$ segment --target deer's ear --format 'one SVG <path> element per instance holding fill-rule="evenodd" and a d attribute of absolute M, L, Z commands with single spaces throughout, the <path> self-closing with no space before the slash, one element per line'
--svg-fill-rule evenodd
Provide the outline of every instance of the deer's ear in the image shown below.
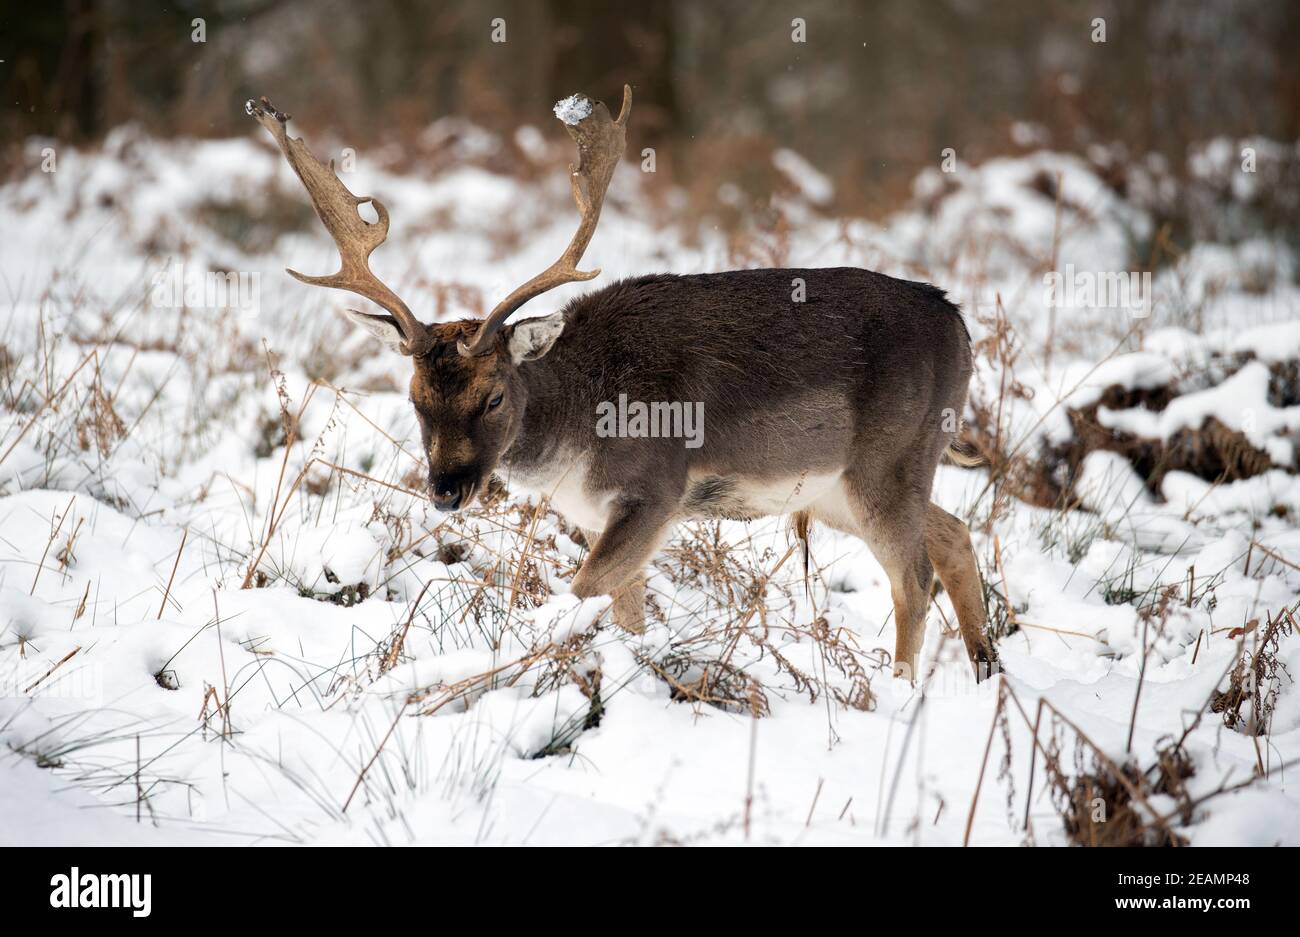
<path fill-rule="evenodd" d="M 351 309 L 346 309 L 345 313 L 351 321 L 361 326 L 391 350 L 405 354 L 404 343 L 406 339 L 393 316 L 365 313 Z"/>
<path fill-rule="evenodd" d="M 507 345 L 513 362 L 517 364 L 523 361 L 539 359 L 549 351 L 564 329 L 565 323 L 562 312 L 548 316 L 523 320 L 512 327 L 507 341 Z"/>

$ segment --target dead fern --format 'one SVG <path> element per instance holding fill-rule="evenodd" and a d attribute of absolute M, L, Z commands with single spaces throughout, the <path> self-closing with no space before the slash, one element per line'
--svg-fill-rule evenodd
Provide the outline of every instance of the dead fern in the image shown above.
<path fill-rule="evenodd" d="M 1296 634 L 1296 625 L 1288 608 L 1275 617 L 1270 616 L 1262 633 L 1258 633 L 1258 620 L 1253 620 L 1239 636 L 1244 640 L 1246 632 L 1255 632 L 1258 637 L 1253 653 L 1246 653 L 1243 646 L 1228 676 L 1228 687 L 1223 690 L 1216 690 L 1211 702 L 1211 711 L 1221 715 L 1227 728 L 1252 736 L 1267 734 L 1281 690 L 1282 677 L 1293 683 L 1289 671 L 1278 655 L 1281 638 Z"/>

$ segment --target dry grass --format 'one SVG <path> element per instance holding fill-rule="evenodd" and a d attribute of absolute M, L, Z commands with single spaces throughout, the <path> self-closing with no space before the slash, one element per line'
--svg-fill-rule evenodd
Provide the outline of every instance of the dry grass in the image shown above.
<path fill-rule="evenodd" d="M 1283 678 L 1289 683 L 1294 682 L 1288 669 L 1278 655 L 1282 639 L 1296 635 L 1296 626 L 1291 609 L 1284 609 L 1282 613 L 1269 617 L 1261 631 L 1257 618 L 1228 636 L 1243 639 L 1228 678 L 1228 686 L 1222 690 L 1216 690 L 1210 705 L 1211 711 L 1220 714 L 1227 727 L 1251 736 L 1266 735 L 1270 729 Z M 1254 650 L 1246 651 L 1246 640 L 1253 641 Z"/>
<path fill-rule="evenodd" d="M 1190 823 L 1200 802 L 1191 796 L 1186 782 L 1195 775 L 1195 765 L 1183 746 L 1188 735 L 1158 745 L 1151 763 L 1143 767 L 1134 757 L 1117 763 L 1075 723 L 1042 698 L 1032 719 L 1011 687 L 1002 681 L 977 786 L 970 806 L 964 843 L 968 845 L 986 770 L 996 736 L 1001 736 L 1004 748 L 997 779 L 1005 786 L 1008 823 L 1021 828 L 1028 844 L 1035 842 L 1031 820 L 1036 762 L 1040 757 L 1052 802 L 1068 843 L 1081 846 L 1185 846 L 1187 838 L 1175 828 Z M 1022 818 L 1017 818 L 1012 754 L 1013 720 L 1031 733 L 1031 756 Z M 1156 794 L 1172 798 L 1176 807 L 1167 810 L 1152 803 Z"/>
<path fill-rule="evenodd" d="M 1194 802 L 1186 784 L 1195 774 L 1195 765 L 1182 747 L 1171 745 L 1156 749 L 1151 763 L 1143 768 L 1132 762 L 1116 764 L 1103 757 L 1083 736 L 1079 736 L 1073 774 L 1061 771 L 1059 743 L 1054 740 L 1050 748 L 1053 756 L 1048 762 L 1048 775 L 1055 805 L 1061 817 L 1067 839 L 1071 844 L 1081 846 L 1185 846 L 1188 840 L 1173 827 L 1173 818 L 1155 813 L 1150 800 L 1159 794 L 1172 798 L 1177 805 L 1174 812 L 1184 825 L 1192 820 Z"/>

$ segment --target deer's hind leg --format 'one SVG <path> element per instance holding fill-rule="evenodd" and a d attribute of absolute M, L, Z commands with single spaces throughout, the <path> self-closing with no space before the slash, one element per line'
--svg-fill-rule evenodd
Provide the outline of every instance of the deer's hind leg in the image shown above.
<path fill-rule="evenodd" d="M 900 491 L 897 498 L 872 498 L 852 474 L 846 473 L 835 496 L 824 498 L 813 506 L 811 512 L 813 518 L 864 540 L 885 571 L 890 583 L 895 616 L 896 637 L 894 675 L 915 679 L 934 571 L 925 547 L 923 532 L 928 502 Z"/>
<path fill-rule="evenodd" d="M 987 619 L 983 598 L 983 591 L 968 528 L 963 522 L 934 503 L 929 503 L 925 520 L 925 545 L 927 554 L 954 606 L 963 640 L 978 681 L 999 671 L 995 649 L 984 632 Z"/>
<path fill-rule="evenodd" d="M 894 660 L 894 674 L 916 680 L 918 660 L 924 637 L 925 623 L 934 571 L 925 549 L 920 530 L 924 517 L 911 507 L 863 520 L 864 538 L 889 578 L 895 615 L 896 645 Z"/>

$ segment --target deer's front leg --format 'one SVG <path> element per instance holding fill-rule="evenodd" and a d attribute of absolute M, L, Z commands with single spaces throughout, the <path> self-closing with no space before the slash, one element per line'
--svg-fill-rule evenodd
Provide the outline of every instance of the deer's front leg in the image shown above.
<path fill-rule="evenodd" d="M 643 570 L 637 572 L 626 582 L 612 593 L 613 602 L 612 609 L 613 620 L 620 628 L 633 633 L 642 633 L 645 629 L 645 578 Z M 600 532 L 584 527 L 583 531 L 589 556 L 600 536 Z"/>
<path fill-rule="evenodd" d="M 674 505 L 662 502 L 628 501 L 616 506 L 603 532 L 594 537 L 588 536 L 590 552 L 572 584 L 572 593 L 581 598 L 608 594 L 615 598 L 614 612 L 616 624 L 637 632 L 644 627 L 644 568 L 671 531 Z"/>

